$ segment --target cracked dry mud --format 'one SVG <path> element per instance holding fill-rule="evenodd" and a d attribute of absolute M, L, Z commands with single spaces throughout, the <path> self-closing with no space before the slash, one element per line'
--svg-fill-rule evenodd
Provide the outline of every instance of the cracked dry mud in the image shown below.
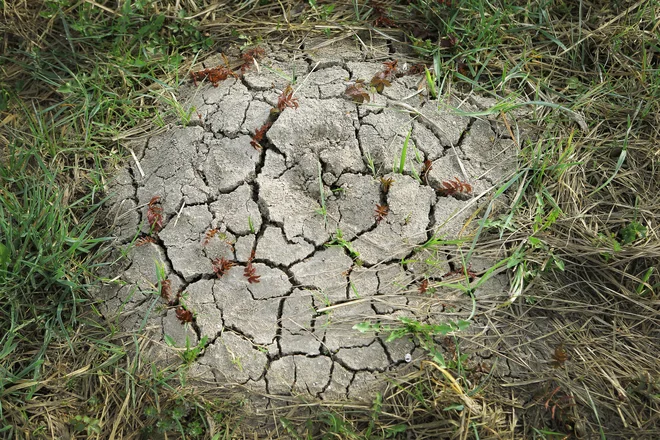
<path fill-rule="evenodd" d="M 480 202 L 473 197 L 444 197 L 435 190 L 445 181 L 458 177 L 470 183 L 478 195 L 515 166 L 515 144 L 488 121 L 457 115 L 449 106 L 471 111 L 488 107 L 473 97 L 445 102 L 429 101 L 417 92 L 422 76 L 400 76 L 368 105 L 357 105 L 342 95 L 348 83 L 359 78 L 370 79 L 383 64 L 315 54 L 308 59 L 284 62 L 265 58 L 261 63 L 298 74 L 299 83 L 294 86 L 300 107 L 284 109 L 268 131 L 259 151 L 250 145 L 251 135 L 266 122 L 286 82 L 270 70 L 250 71 L 241 79 L 227 79 L 216 87 L 206 84 L 182 88 L 193 111 L 195 126 L 179 126 L 152 137 L 136 150 L 138 163 L 119 173 L 112 187 L 113 203 L 109 216 L 121 246 L 128 250 L 123 270 L 112 274 L 120 280 L 101 289 L 102 309 L 109 317 L 121 309 L 120 326 L 132 330 L 144 324 L 157 329 L 162 343 L 166 334 L 181 348 L 207 338 L 206 347 L 191 369 L 195 374 L 220 384 L 237 384 L 272 394 L 303 394 L 325 399 L 365 399 L 382 384 L 378 374 L 405 366 L 407 353 L 418 361 L 423 353 L 408 339 L 385 342 L 386 336 L 353 331 L 353 324 L 363 321 L 393 322 L 404 315 L 426 322 L 446 322 L 443 310 L 456 293 L 418 294 L 419 281 L 454 270 L 450 255 L 429 266 L 428 255 L 416 248 L 435 234 L 456 239 Z M 157 292 L 159 265 L 171 282 L 172 292 L 183 292 L 181 301 L 195 315 L 192 323 L 183 325 Z M 155 243 L 129 247 L 137 233 L 148 234 L 147 205 L 153 196 L 160 196 L 165 222 Z M 231 259 L 236 265 L 219 279 L 213 271 L 212 259 Z M 339 229 L 359 258 L 356 262 L 346 247 L 328 246 Z M 243 273 L 253 251 L 258 283 L 249 284 Z M 407 133 L 412 133 L 403 174 L 396 173 Z M 387 203 L 390 213 L 380 222 L 373 213 L 377 204 Z M 497 278 L 485 288 L 504 294 L 507 281 Z M 384 193 L 379 177 L 394 179 L 389 192 Z M 421 111 L 422 117 L 403 111 L 400 101 Z M 424 177 L 422 172 L 424 159 L 433 161 L 432 170 Z M 206 233 L 214 228 L 220 231 L 206 243 Z M 320 215 L 322 194 L 328 214 Z"/>

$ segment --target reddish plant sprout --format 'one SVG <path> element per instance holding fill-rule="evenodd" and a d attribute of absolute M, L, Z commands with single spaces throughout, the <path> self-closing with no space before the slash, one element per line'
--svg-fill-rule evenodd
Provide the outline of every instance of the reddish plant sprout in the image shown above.
<path fill-rule="evenodd" d="M 570 358 L 563 344 L 560 344 L 556 346 L 552 355 L 552 360 L 551 365 L 555 368 L 563 368 L 564 364 Z"/>
<path fill-rule="evenodd" d="M 463 61 L 464 62 L 459 62 L 456 64 L 457 70 L 457 72 L 464 76 L 468 77 L 470 73 L 468 64 Z"/>
<path fill-rule="evenodd" d="M 428 279 L 423 279 L 418 288 L 419 293 L 422 294 L 426 293 L 428 289 L 429 285 L 429 283 Z"/>
<path fill-rule="evenodd" d="M 143 246 L 150 243 L 156 243 L 156 239 L 155 238 L 150 236 L 148 236 L 140 238 L 136 241 L 135 245 L 139 247 L 139 246 Z"/>
<path fill-rule="evenodd" d="M 222 257 L 223 258 L 216 258 L 212 260 L 212 267 L 214 272 L 219 279 L 224 275 L 234 266 L 233 262 Z"/>
<path fill-rule="evenodd" d="M 357 79 L 354 84 L 348 86 L 344 93 L 348 97 L 355 103 L 363 104 L 365 101 L 369 103 L 370 99 L 369 93 L 365 89 L 365 82 L 361 79 Z"/>
<path fill-rule="evenodd" d="M 375 212 L 376 222 L 379 223 L 389 214 L 389 208 L 387 204 L 377 204 L 376 207 Z"/>
<path fill-rule="evenodd" d="M 456 270 L 448 272 L 441 277 L 444 278 L 456 278 L 467 277 L 468 281 L 474 280 L 478 276 L 476 272 L 473 271 L 470 264 L 466 267 L 462 267 Z"/>
<path fill-rule="evenodd" d="M 395 21 L 388 17 L 383 15 L 384 16 L 377 17 L 374 21 L 374 27 L 382 27 L 395 28 L 397 27 Z"/>
<path fill-rule="evenodd" d="M 213 237 L 216 236 L 219 231 L 217 228 L 214 228 L 209 230 L 205 232 L 205 237 L 202 242 L 202 246 L 207 246 L 210 242 Z"/>
<path fill-rule="evenodd" d="M 167 279 L 160 281 L 160 294 L 161 298 L 162 298 L 169 303 L 171 301 L 172 295 L 171 280 Z"/>
<path fill-rule="evenodd" d="M 255 135 L 252 138 L 250 145 L 254 147 L 257 151 L 259 151 L 263 148 L 260 144 L 264 136 L 272 124 L 271 122 L 267 122 L 255 131 Z"/>
<path fill-rule="evenodd" d="M 425 73 L 427 67 L 425 64 L 419 63 L 420 64 L 415 64 L 409 67 L 406 73 L 409 75 L 415 75 Z"/>
<path fill-rule="evenodd" d="M 265 51 L 262 47 L 257 47 L 248 50 L 244 52 L 241 56 L 243 63 L 241 66 L 241 72 L 244 73 L 253 65 L 255 60 L 261 60 L 265 55 Z"/>
<path fill-rule="evenodd" d="M 370 86 L 374 88 L 378 93 L 382 93 L 382 92 L 386 86 L 391 86 L 391 82 L 387 78 L 388 75 L 384 72 L 379 72 L 372 78 L 370 82 Z"/>
<path fill-rule="evenodd" d="M 177 319 L 181 322 L 182 325 L 186 323 L 191 323 L 193 320 L 193 314 L 191 311 L 187 310 L 182 306 L 178 306 L 175 311 Z"/>
<path fill-rule="evenodd" d="M 443 188 L 438 189 L 438 192 L 445 196 L 448 196 L 456 194 L 470 195 L 473 189 L 471 185 L 466 182 L 462 181 L 457 177 L 455 177 L 454 180 L 444 181 L 442 183 Z"/>
<path fill-rule="evenodd" d="M 244 275 L 247 279 L 249 284 L 259 283 L 260 276 L 256 275 L 256 270 L 253 265 L 253 261 L 255 257 L 255 250 L 253 250 L 249 259 L 247 265 L 244 270 Z"/>
<path fill-rule="evenodd" d="M 298 99 L 293 97 L 294 92 L 291 86 L 292 85 L 288 85 L 281 94 L 278 98 L 277 108 L 281 113 L 286 107 L 295 108 L 299 107 Z"/>
<path fill-rule="evenodd" d="M 250 284 L 256 283 L 260 282 L 259 278 L 261 277 L 255 274 L 256 269 L 254 267 L 252 262 L 249 262 L 244 271 L 244 275 L 247 279 Z"/>
<path fill-rule="evenodd" d="M 385 68 L 383 72 L 388 77 L 396 73 L 397 69 L 398 60 L 394 60 L 390 61 L 387 61 L 382 64 L 386 67 Z"/>
<path fill-rule="evenodd" d="M 370 82 L 370 86 L 374 88 L 378 93 L 382 93 L 385 87 L 391 86 L 390 78 L 396 73 L 398 61 L 396 59 L 392 61 L 388 61 L 383 63 L 385 67 L 383 71 L 376 73 Z"/>
<path fill-rule="evenodd" d="M 552 420 L 559 425 L 568 426 L 572 426 L 574 420 L 570 409 L 576 405 L 573 395 L 568 393 L 561 389 L 561 386 L 557 386 L 553 389 L 551 389 L 555 382 L 551 380 L 546 384 L 544 393 L 540 398 L 538 402 L 539 404 L 545 400 L 544 407 L 546 411 L 550 411 Z"/>
<path fill-rule="evenodd" d="M 148 204 L 147 215 L 147 220 L 150 226 L 150 230 L 152 234 L 157 234 L 163 227 L 163 210 L 160 204 L 160 197 L 155 195 Z"/>
<path fill-rule="evenodd" d="M 213 68 L 205 69 L 195 72 L 191 72 L 191 77 L 196 87 L 199 81 L 206 79 L 208 79 L 214 87 L 218 87 L 219 82 L 226 80 L 230 76 L 238 79 L 238 75 L 231 70 L 231 68 L 223 66 L 219 66 Z M 223 56 L 227 65 L 228 63 L 226 57 Z"/>
<path fill-rule="evenodd" d="M 389 191 L 392 185 L 395 181 L 391 177 L 385 178 L 386 177 L 382 177 L 380 178 L 381 188 L 386 195 Z"/>

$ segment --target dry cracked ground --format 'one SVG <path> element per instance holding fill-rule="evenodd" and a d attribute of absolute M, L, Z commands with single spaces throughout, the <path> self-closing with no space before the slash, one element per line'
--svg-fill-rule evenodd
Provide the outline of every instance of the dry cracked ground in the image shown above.
<path fill-rule="evenodd" d="M 419 293 L 423 279 L 440 280 L 442 275 L 461 268 L 451 262 L 451 253 L 439 256 L 419 247 L 435 235 L 451 240 L 459 237 L 472 213 L 484 202 L 479 197 L 515 167 L 516 146 L 503 129 L 486 120 L 462 116 L 453 109 L 476 111 L 493 104 L 471 96 L 433 102 L 427 98 L 422 75 L 398 75 L 381 95 L 372 93 L 370 104 L 355 104 L 343 92 L 359 78 L 367 81 L 384 68 L 381 62 L 369 61 L 355 48 L 338 46 L 309 51 L 298 59 L 285 52 L 269 55 L 240 78 L 229 78 L 215 87 L 207 83 L 182 87 L 180 98 L 194 115 L 189 126 L 176 126 L 133 147 L 137 159 L 116 177 L 109 214 L 123 259 L 108 277 L 116 279 L 101 290 L 102 310 L 109 317 L 121 310 L 118 321 L 125 330 L 145 326 L 157 329 L 157 339 L 168 354 L 204 342 L 205 348 L 190 369 L 196 376 L 221 384 L 239 384 L 268 394 L 309 395 L 323 399 L 363 399 L 382 385 L 381 374 L 414 366 L 425 354 L 408 338 L 386 342 L 387 334 L 361 333 L 352 328 L 358 322 L 396 323 L 403 316 L 423 322 L 440 323 L 468 316 L 469 308 L 459 293 L 436 291 Z M 158 196 L 164 222 L 154 241 L 135 246 L 135 239 L 150 233 L 149 202 Z M 181 323 L 174 306 L 159 296 L 159 280 L 168 279 L 172 293 L 180 292 L 179 304 L 192 312 L 192 323 Z M 297 77 L 293 86 L 298 105 L 286 108 L 275 118 L 270 115 L 287 83 L 286 75 Z M 507 277 L 497 276 L 476 292 L 477 298 L 507 295 Z M 447 196 L 438 190 L 455 177 L 472 185 L 473 193 Z M 258 149 L 251 145 L 252 135 L 270 118 L 274 121 Z M 235 264 L 220 277 L 214 270 L 213 262 L 223 258 Z M 404 141 L 411 134 L 402 174 L 398 173 Z M 388 214 L 379 219 L 375 212 L 377 205 L 388 205 Z M 245 269 L 251 269 L 258 282 L 249 282 Z M 386 192 L 380 177 L 394 181 Z M 424 161 L 432 161 L 431 170 L 424 172 Z M 178 348 L 166 348 L 166 339 Z"/>

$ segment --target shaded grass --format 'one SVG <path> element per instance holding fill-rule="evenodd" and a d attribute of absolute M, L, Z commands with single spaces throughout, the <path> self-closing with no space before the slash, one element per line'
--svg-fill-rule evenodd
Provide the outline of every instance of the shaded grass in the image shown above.
<path fill-rule="evenodd" d="M 660 43 L 657 37 L 659 10 L 654 2 L 507 2 L 453 1 L 450 5 L 421 1 L 382 2 L 401 28 L 378 30 L 401 40 L 409 38 L 417 54 L 432 59 L 440 97 L 453 90 L 474 91 L 497 99 L 544 103 L 526 106 L 532 117 L 526 124 L 514 125 L 511 134 L 519 142 L 531 131 L 530 143 L 522 144 L 519 175 L 511 185 L 512 209 L 500 219 L 493 213 L 483 226 L 474 251 L 500 256 L 503 250 L 516 257 L 511 267 L 520 295 L 510 308 L 484 302 L 477 317 L 493 323 L 495 335 L 479 343 L 517 370 L 474 394 L 485 409 L 479 414 L 450 406 L 465 404 L 445 376 L 430 366 L 406 377 L 391 388 L 380 403 L 341 409 L 328 405 L 289 419 L 286 430 L 307 439 L 335 434 L 349 438 L 387 437 L 400 424 L 419 438 L 495 438 L 501 435 L 530 438 L 557 438 L 550 432 L 614 436 L 658 437 L 658 286 L 658 190 L 657 169 L 660 117 Z M 157 418 L 181 435 L 177 420 L 198 420 L 205 437 L 238 429 L 231 410 L 182 385 L 175 372 L 154 372 L 141 363 L 145 339 L 121 339 L 88 317 L 88 287 L 95 283 L 94 266 L 100 262 L 101 234 L 93 229 L 93 214 L 100 204 L 107 175 L 126 155 L 118 141 L 182 118 L 181 109 L 163 106 L 193 63 L 228 41 L 249 42 L 279 37 L 370 31 L 377 12 L 366 2 L 337 2 L 330 12 L 321 1 L 313 8 L 295 2 L 245 1 L 227 7 L 220 4 L 127 2 L 117 9 L 88 2 L 57 1 L 4 4 L 0 91 L 0 139 L 1 173 L 0 242 L 9 249 L 8 265 L 0 268 L 1 390 L 3 435 L 19 438 L 35 433 L 54 438 L 75 429 L 100 438 L 129 438 Z M 548 367 L 554 345 L 565 344 L 571 357 L 562 369 Z M 215 411 L 226 416 L 225 431 L 215 430 L 206 419 Z M 490 118 L 501 120 L 510 108 L 493 107 Z M 405 36 L 405 29 L 427 27 L 427 35 Z M 445 48 L 437 43 L 453 35 L 457 42 Z"/>

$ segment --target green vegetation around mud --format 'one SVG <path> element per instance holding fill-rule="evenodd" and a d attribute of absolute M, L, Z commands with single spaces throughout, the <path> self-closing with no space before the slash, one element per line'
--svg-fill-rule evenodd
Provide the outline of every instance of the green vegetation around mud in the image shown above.
<path fill-rule="evenodd" d="M 193 0 L 108 2 L 52 0 L 0 2 L 0 420 L 1 438 L 250 438 L 270 432 L 270 438 L 540 438 L 660 438 L 660 315 L 658 307 L 660 244 L 658 236 L 660 131 L 660 6 L 654 1 L 392 1 L 253 1 L 212 3 Z M 109 253 L 110 232 L 99 217 L 111 179 L 132 159 L 131 144 L 198 117 L 178 100 L 177 89 L 206 67 L 201 63 L 225 53 L 229 69 L 239 75 L 245 52 L 258 47 L 311 51 L 309 41 L 320 38 L 352 41 L 374 61 L 398 60 L 424 72 L 420 95 L 439 98 L 457 92 L 492 98 L 492 107 L 469 116 L 501 122 L 512 140 L 529 139 L 519 144 L 518 167 L 484 197 L 495 202 L 472 219 L 477 231 L 462 242 L 455 265 L 464 269 L 452 286 L 468 298 L 478 282 L 469 270 L 472 254 L 496 257 L 499 262 L 476 274 L 507 273 L 510 283 L 509 300 L 478 303 L 478 318 L 489 323 L 489 334 L 474 335 L 459 326 L 439 329 L 415 321 L 387 327 L 357 327 L 420 340 L 425 358 L 419 369 L 390 380 L 387 391 L 370 403 L 278 401 L 256 420 L 251 408 L 258 398 L 232 389 L 205 389 L 187 379 L 186 370 L 198 347 L 190 347 L 167 370 L 147 362 L 153 346 L 147 331 L 121 332 L 110 316 L 101 316 L 93 295 L 107 266 L 118 257 Z M 435 236 L 422 246 L 433 264 L 433 253 L 456 247 Z M 385 85 L 381 79 L 348 97 L 365 101 Z M 522 109 L 530 115 L 523 126 L 508 123 Z M 351 245 L 339 235 L 333 243 L 353 257 Z M 403 173 L 406 158 L 403 152 L 395 170 Z M 432 282 L 420 292 L 433 297 Z"/>

